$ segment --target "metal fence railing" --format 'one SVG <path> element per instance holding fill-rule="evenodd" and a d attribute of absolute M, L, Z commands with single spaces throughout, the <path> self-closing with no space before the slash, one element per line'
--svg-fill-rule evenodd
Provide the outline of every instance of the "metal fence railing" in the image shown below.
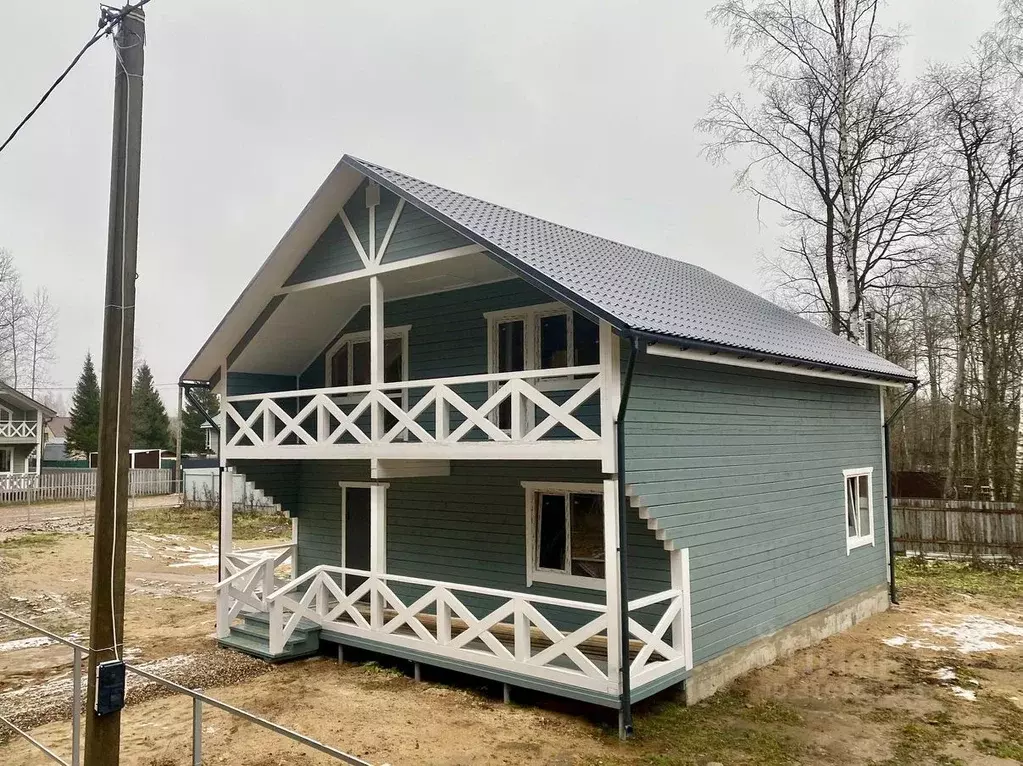
<path fill-rule="evenodd" d="M 164 678 L 134 665 L 126 664 L 126 671 L 158 685 L 172 692 L 192 698 L 191 763 L 195 766 L 202 766 L 202 718 L 204 706 L 210 706 L 259 726 L 311 749 L 353 766 L 372 766 L 369 762 L 325 744 L 249 712 Z M 83 656 L 88 655 L 88 648 L 0 610 L 0 617 L 72 648 L 73 652 L 72 727 L 71 760 L 66 760 L 18 726 L 7 717 L 0 715 L 0 722 L 39 750 L 51 760 L 64 766 L 80 766 L 80 756 L 82 698 L 81 667 Z"/>

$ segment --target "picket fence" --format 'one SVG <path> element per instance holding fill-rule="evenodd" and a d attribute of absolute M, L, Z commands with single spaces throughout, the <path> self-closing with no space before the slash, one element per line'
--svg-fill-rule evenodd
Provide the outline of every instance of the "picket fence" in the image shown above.
<path fill-rule="evenodd" d="M 38 476 L 31 474 L 18 474 L 0 475 L 0 503 L 29 503 L 68 500 L 81 500 L 94 498 L 96 494 L 97 469 L 65 469 L 45 470 Z M 136 497 L 169 494 L 177 491 L 173 469 L 129 469 L 129 496 Z"/>

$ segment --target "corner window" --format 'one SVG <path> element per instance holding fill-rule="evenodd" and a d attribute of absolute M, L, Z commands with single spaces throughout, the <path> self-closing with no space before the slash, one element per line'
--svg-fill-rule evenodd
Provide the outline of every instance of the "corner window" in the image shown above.
<path fill-rule="evenodd" d="M 605 566 L 603 528 L 603 489 L 601 485 L 558 484 L 544 485 L 524 483 L 526 490 L 527 560 L 527 585 L 540 582 L 594 589 L 604 589 Z"/>
<path fill-rule="evenodd" d="M 872 482 L 872 468 L 864 468 L 844 471 L 845 491 L 845 510 L 847 545 L 847 552 L 864 545 L 874 545 Z"/>

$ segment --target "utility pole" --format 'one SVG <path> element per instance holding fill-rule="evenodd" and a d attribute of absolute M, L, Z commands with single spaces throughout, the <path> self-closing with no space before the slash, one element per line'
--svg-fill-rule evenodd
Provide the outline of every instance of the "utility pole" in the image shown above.
<path fill-rule="evenodd" d="M 120 740 L 120 709 L 123 705 L 123 640 L 131 388 L 133 362 L 136 262 L 140 173 L 145 17 L 141 8 L 126 13 L 117 24 L 113 37 L 116 53 L 112 165 L 101 376 L 101 404 L 92 586 L 85 754 L 85 766 L 116 766 L 119 762 Z M 108 8 L 102 9 L 104 23 L 119 11 Z"/>

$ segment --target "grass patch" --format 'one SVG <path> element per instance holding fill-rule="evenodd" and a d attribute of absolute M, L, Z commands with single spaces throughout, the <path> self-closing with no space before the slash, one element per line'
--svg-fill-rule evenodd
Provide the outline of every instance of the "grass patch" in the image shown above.
<path fill-rule="evenodd" d="M 0 542 L 0 551 L 7 553 L 19 551 L 40 549 L 52 546 L 60 540 L 68 537 L 68 535 L 55 532 L 33 532 L 12 537 Z"/>
<path fill-rule="evenodd" d="M 935 763 L 941 766 L 967 766 L 962 760 L 941 753 L 949 743 L 961 737 L 962 731 L 948 712 L 942 711 L 926 718 L 918 718 L 904 724 L 896 731 L 892 757 L 882 762 L 877 766 L 915 766 L 921 763 Z"/>
<path fill-rule="evenodd" d="M 219 509 L 181 507 L 166 509 L 142 509 L 131 512 L 129 516 L 129 527 L 131 531 L 155 534 L 181 534 L 212 539 L 217 539 L 219 524 Z M 233 516 L 232 537 L 235 541 L 291 537 L 291 521 L 282 513 L 273 513 L 249 511 L 236 511 Z"/>
<path fill-rule="evenodd" d="M 999 740 L 994 740 L 987 738 L 976 740 L 974 744 L 977 750 L 982 753 L 1012 760 L 1023 762 L 1023 711 L 1007 698 L 995 696 L 986 700 L 986 705 L 992 716 L 998 724 L 997 728 L 1003 734 L 1003 738 Z"/>
<path fill-rule="evenodd" d="M 983 597 L 999 603 L 1018 603 L 1023 597 L 1023 569 L 1012 566 L 958 561 L 937 561 L 916 557 L 897 557 L 896 562 L 896 580 L 901 594 L 909 598 L 947 598 L 951 595 L 962 594 Z"/>
<path fill-rule="evenodd" d="M 732 688 L 692 707 L 674 703 L 663 704 L 637 722 L 635 746 L 645 752 L 643 762 L 656 766 L 673 766 L 717 759 L 729 763 L 749 763 L 764 766 L 787 766 L 807 754 L 804 744 L 787 731 L 787 727 L 799 726 L 804 721 L 796 710 L 780 702 L 751 703 L 747 693 L 740 689 Z"/>

